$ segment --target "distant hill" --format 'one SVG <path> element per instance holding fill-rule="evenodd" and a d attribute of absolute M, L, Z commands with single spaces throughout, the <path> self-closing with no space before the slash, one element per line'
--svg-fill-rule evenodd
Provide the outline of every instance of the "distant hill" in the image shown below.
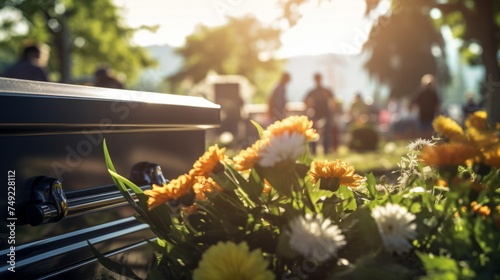
<path fill-rule="evenodd" d="M 159 85 L 164 79 L 166 77 L 175 73 L 179 70 L 182 65 L 183 58 L 175 53 L 175 48 L 169 45 L 154 45 L 146 47 L 146 49 L 152 58 L 156 59 L 158 62 L 158 66 L 155 68 L 151 68 L 147 69 L 141 74 L 138 85 L 136 87 L 141 90 L 153 91 L 157 91 Z"/>
<path fill-rule="evenodd" d="M 154 58 L 158 60 L 159 64 L 158 68 L 158 72 L 164 75 L 170 75 L 175 73 L 182 65 L 183 58 L 175 53 L 175 48 L 169 45 L 155 45 L 147 47 L 149 54 Z"/>

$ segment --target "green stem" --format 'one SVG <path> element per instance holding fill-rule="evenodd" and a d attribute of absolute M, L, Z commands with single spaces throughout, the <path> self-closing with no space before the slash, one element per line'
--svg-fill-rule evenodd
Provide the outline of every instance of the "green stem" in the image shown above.
<path fill-rule="evenodd" d="M 422 245 L 422 248 L 425 248 L 429 243 L 432 238 L 433 235 L 437 232 L 439 228 L 444 222 L 447 218 L 448 215 L 447 214 L 448 210 L 451 205 L 451 201 L 448 197 L 445 202 L 444 211 L 443 209 L 443 214 L 439 219 L 435 227 L 432 228 L 427 238 Z M 435 210 L 435 208 L 433 205 L 433 209 Z"/>

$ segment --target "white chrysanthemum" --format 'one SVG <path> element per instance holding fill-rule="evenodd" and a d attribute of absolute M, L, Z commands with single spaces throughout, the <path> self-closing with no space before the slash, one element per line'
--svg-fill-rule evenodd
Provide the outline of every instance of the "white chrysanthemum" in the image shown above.
<path fill-rule="evenodd" d="M 405 208 L 397 204 L 390 204 L 390 203 L 383 206 L 377 206 L 372 211 L 372 215 L 375 220 L 382 238 L 386 251 L 399 253 L 408 252 L 411 247 L 411 245 L 408 240 L 413 240 L 416 236 L 416 225 L 412 223 L 416 217 Z"/>
<path fill-rule="evenodd" d="M 432 141 L 434 140 L 418 138 L 407 146 L 408 150 L 413 152 L 417 151 L 421 151 L 424 147 L 429 146 L 435 146 L 435 143 Z"/>
<path fill-rule="evenodd" d="M 271 138 L 269 143 L 267 146 L 263 147 L 259 154 L 259 164 L 263 167 L 272 167 L 281 162 L 290 160 L 294 161 L 300 156 L 306 152 L 306 137 L 304 134 L 291 132 L 293 133 L 284 132 L 283 134 L 278 135 Z"/>
<path fill-rule="evenodd" d="M 330 219 L 325 219 L 321 216 L 314 217 L 307 213 L 305 217 L 300 216 L 292 220 L 289 224 L 291 231 L 286 233 L 289 235 L 289 243 L 291 247 L 305 257 L 321 262 L 328 259 L 333 256 L 337 256 L 337 250 L 346 244 L 344 236 L 338 226 L 333 224 Z"/>

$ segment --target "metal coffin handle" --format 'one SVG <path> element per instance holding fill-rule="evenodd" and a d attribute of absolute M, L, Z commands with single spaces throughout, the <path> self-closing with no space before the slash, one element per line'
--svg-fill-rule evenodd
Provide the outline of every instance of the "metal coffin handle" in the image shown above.
<path fill-rule="evenodd" d="M 71 192 L 65 193 L 62 186 L 61 182 L 57 179 L 45 176 L 38 176 L 30 179 L 27 186 L 30 190 L 30 198 L 28 203 L 24 210 L 24 222 L 33 226 L 60 221 L 65 217 L 81 215 L 97 211 L 116 207 L 128 204 L 128 203 L 121 193 L 117 190 L 116 186 L 108 186 L 82 191 Z M 152 183 L 161 185 L 166 181 L 159 165 L 147 162 L 141 162 L 133 166 L 130 180 L 145 190 L 150 188 Z M 135 199 L 135 194 L 130 195 Z"/>
<path fill-rule="evenodd" d="M 56 222 L 62 219 L 67 215 L 68 207 L 68 203 L 60 181 L 53 178 L 42 176 L 35 178 L 31 190 L 31 203 L 26 207 L 25 214 L 25 218 L 28 223 L 34 226 L 51 222 Z"/>

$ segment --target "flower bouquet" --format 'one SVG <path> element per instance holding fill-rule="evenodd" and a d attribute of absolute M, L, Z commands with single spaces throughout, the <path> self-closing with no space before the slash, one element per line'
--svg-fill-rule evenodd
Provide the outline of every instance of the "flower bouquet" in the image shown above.
<path fill-rule="evenodd" d="M 500 279 L 500 148 L 498 131 L 488 127 L 485 112 L 477 112 L 468 119 L 464 129 L 451 119 L 441 116 L 433 122 L 438 137 L 431 140 L 419 139 L 409 144 L 407 154 L 398 165 L 398 179 L 393 182 L 383 178 L 377 180 L 373 174 L 358 175 L 349 163 L 340 160 L 314 161 L 308 152 L 308 142 L 317 140 L 318 136 L 306 116 L 293 116 L 277 122 L 264 129 L 256 124 L 261 139 L 231 158 L 225 155 L 225 149 L 213 145 L 195 162 L 189 172 L 145 192 L 116 172 L 104 142 L 106 164 L 116 184 L 137 213 L 137 218 L 150 226 L 158 238 L 150 244 L 156 255 L 156 260 L 149 271 L 148 279 L 423 279 Z M 133 278 L 139 278 L 130 270 L 107 259 L 102 265 Z M 132 199 L 129 190 L 136 194 L 137 200 Z"/>

